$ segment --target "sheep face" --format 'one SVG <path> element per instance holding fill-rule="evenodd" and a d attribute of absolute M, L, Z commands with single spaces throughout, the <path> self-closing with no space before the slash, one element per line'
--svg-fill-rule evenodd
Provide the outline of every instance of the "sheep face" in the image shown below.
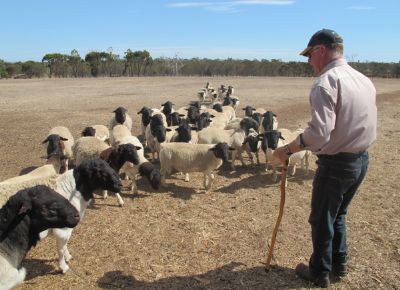
<path fill-rule="evenodd" d="M 15 214 L 21 218 L 25 216 L 29 216 L 31 229 L 31 234 L 37 234 L 42 231 L 51 228 L 75 227 L 79 221 L 79 213 L 69 201 L 58 193 L 46 186 L 42 185 L 38 185 L 17 192 L 7 203 L 16 209 Z M 12 224 L 15 217 L 8 216 L 8 225 Z M 7 224 L 7 223 L 2 223 L 2 225 Z"/>
<path fill-rule="evenodd" d="M 268 111 L 267 112 L 263 114 L 264 119 L 263 120 L 262 125 L 265 131 L 269 131 L 273 130 L 273 116 L 276 115 L 272 113 L 274 112 Z"/>
<path fill-rule="evenodd" d="M 153 189 L 157 190 L 160 188 L 161 182 L 161 174 L 159 169 L 149 162 L 143 162 L 139 167 L 139 171 L 140 175 L 145 176 L 148 180 Z"/>
<path fill-rule="evenodd" d="M 95 136 L 96 132 L 96 130 L 92 127 L 87 127 L 82 131 L 81 135 L 85 137 L 88 136 Z"/>
<path fill-rule="evenodd" d="M 274 150 L 277 148 L 279 139 L 285 140 L 284 139 L 283 137 L 282 137 L 280 132 L 276 130 L 272 130 L 264 133 L 262 139 L 262 149 L 265 153 L 268 148 Z"/>
<path fill-rule="evenodd" d="M 120 192 L 122 185 L 118 175 L 105 161 L 97 158 L 84 160 L 79 166 L 74 169 L 73 174 L 75 179 L 76 185 L 76 189 L 80 191 L 84 199 L 88 202 L 93 196 L 93 191 L 100 189 L 107 190 L 114 192 Z"/>
<path fill-rule="evenodd" d="M 246 137 L 244 143 L 243 141 L 243 145 L 247 143 L 249 145 L 250 151 L 254 153 L 258 151 L 259 147 L 259 139 L 260 139 L 258 134 L 253 134 L 255 135 L 250 135 Z"/>
<path fill-rule="evenodd" d="M 244 108 L 243 109 L 245 112 L 245 116 L 250 117 L 253 115 L 253 111 L 255 111 L 255 107 L 254 109 L 252 106 L 247 106 Z"/>
<path fill-rule="evenodd" d="M 151 119 L 152 110 L 151 109 L 147 107 L 143 107 L 137 114 L 142 114 L 142 122 L 144 126 L 146 126 L 150 123 Z"/>
<path fill-rule="evenodd" d="M 68 139 L 64 138 L 57 134 L 51 134 L 41 143 L 43 144 L 48 143 L 47 150 L 47 155 L 50 155 L 51 153 L 58 152 L 64 150 L 65 146 L 63 142 L 61 141 L 68 141 Z"/>
<path fill-rule="evenodd" d="M 167 122 L 169 118 L 170 124 L 168 123 L 169 126 L 176 126 L 180 125 L 182 121 L 181 117 L 183 117 L 186 115 L 180 114 L 177 112 L 173 112 L 175 113 L 172 113 L 168 116 L 167 120 Z"/>
<path fill-rule="evenodd" d="M 218 112 L 223 112 L 223 109 L 221 104 L 214 104 L 212 108 Z"/>
<path fill-rule="evenodd" d="M 116 119 L 117 123 L 122 124 L 124 123 L 126 119 L 126 115 L 127 109 L 126 109 L 123 107 L 118 107 L 117 109 L 113 111 L 115 114 L 115 121 Z"/>
<path fill-rule="evenodd" d="M 225 142 L 221 142 L 219 143 L 218 143 L 213 147 L 210 150 L 214 152 L 215 157 L 221 159 L 225 162 L 229 161 L 228 160 L 228 155 L 229 157 L 228 151 L 236 150 L 234 148 L 227 146 L 229 145 Z"/>
<path fill-rule="evenodd" d="M 157 141 L 160 143 L 164 142 L 166 139 L 166 131 L 169 130 L 169 131 L 172 129 L 167 129 L 163 126 L 158 126 L 152 131 L 152 135 L 156 137 Z"/>
<path fill-rule="evenodd" d="M 187 143 L 191 141 L 191 129 L 190 125 L 185 122 L 183 122 L 179 127 L 175 129 L 178 132 L 179 136 L 179 140 L 176 140 L 176 142 L 185 142 Z"/>
<path fill-rule="evenodd" d="M 240 128 L 244 131 L 245 131 L 246 136 L 248 135 L 251 128 L 255 130 L 256 131 L 258 131 L 259 127 L 259 124 L 254 119 L 250 118 L 243 118 L 240 122 Z"/>
<path fill-rule="evenodd" d="M 133 144 L 121 144 L 123 145 L 119 145 L 118 150 L 119 156 L 120 154 L 120 159 L 123 160 L 131 162 L 135 165 L 138 165 L 139 163 L 139 157 L 137 151 L 137 150 L 141 150 L 142 148 L 138 146 L 134 146 Z"/>
<path fill-rule="evenodd" d="M 172 102 L 169 101 L 165 102 L 163 105 L 162 103 L 163 108 L 162 112 L 167 116 L 167 115 L 171 114 L 172 110 L 172 106 L 174 105 Z"/>

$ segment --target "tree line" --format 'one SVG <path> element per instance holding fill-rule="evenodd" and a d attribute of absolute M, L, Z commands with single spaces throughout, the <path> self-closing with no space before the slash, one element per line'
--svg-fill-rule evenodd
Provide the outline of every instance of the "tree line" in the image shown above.
<path fill-rule="evenodd" d="M 182 59 L 177 56 L 169 57 L 152 58 L 147 50 L 132 51 L 128 49 L 122 58 L 111 50 L 105 51 L 90 51 L 83 59 L 74 48 L 70 54 L 50 53 L 44 55 L 41 62 L 30 61 L 9 63 L 0 59 L 0 78 L 32 78 L 51 77 L 62 78 L 94 77 L 147 76 L 189 76 L 279 76 L 308 77 L 314 75 L 312 68 L 307 62 L 301 62 L 293 61 L 285 62 L 279 59 L 243 60 L 230 58 L 226 59 L 214 59 L 200 58 Z M 349 64 L 369 77 L 400 78 L 400 61 L 396 63 L 368 62 L 351 61 Z"/>

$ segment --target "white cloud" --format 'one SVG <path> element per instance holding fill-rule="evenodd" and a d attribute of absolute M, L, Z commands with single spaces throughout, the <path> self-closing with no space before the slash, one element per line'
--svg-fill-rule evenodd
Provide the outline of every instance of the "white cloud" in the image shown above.
<path fill-rule="evenodd" d="M 377 8 L 370 6 L 351 6 L 346 8 L 348 10 L 372 10 Z"/>
<path fill-rule="evenodd" d="M 234 1 L 210 2 L 176 2 L 168 4 L 166 6 L 177 8 L 196 8 L 198 7 L 214 11 L 232 11 L 235 7 L 239 6 L 250 5 L 291 5 L 295 3 L 295 1 L 289 0 L 238 0 Z"/>

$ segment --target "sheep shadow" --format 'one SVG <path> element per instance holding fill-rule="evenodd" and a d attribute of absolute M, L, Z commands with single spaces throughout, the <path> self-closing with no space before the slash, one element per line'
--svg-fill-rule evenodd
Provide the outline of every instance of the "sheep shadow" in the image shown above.
<path fill-rule="evenodd" d="M 244 178 L 239 179 L 241 180 L 234 181 L 227 185 L 219 188 L 214 191 L 216 192 L 232 194 L 233 194 L 239 189 L 244 188 L 253 189 L 257 189 L 276 186 L 280 183 L 276 182 L 272 181 L 272 180 L 269 175 L 263 174 L 258 174 L 256 175 L 252 175 L 248 177 Z"/>
<path fill-rule="evenodd" d="M 186 186 L 182 186 L 178 185 L 175 183 L 167 183 L 167 187 L 162 187 L 160 188 L 166 192 L 164 193 L 169 193 L 171 197 L 175 198 L 179 198 L 183 200 L 187 200 L 191 199 L 193 194 L 199 194 L 198 190 L 195 189 L 197 188 L 193 188 Z"/>
<path fill-rule="evenodd" d="M 54 262 L 54 259 L 24 259 L 22 263 L 22 266 L 26 268 L 27 272 L 26 278 L 25 281 L 28 281 L 33 279 L 39 276 L 48 275 L 57 275 L 61 274 L 61 270 L 57 269 L 55 266 L 50 264 L 50 263 Z"/>
<path fill-rule="evenodd" d="M 310 283 L 304 282 L 296 278 L 293 269 L 279 266 L 273 266 L 267 274 L 263 266 L 256 267 L 245 269 L 246 265 L 238 262 L 232 262 L 219 268 L 207 272 L 203 274 L 199 274 L 186 276 L 176 276 L 163 278 L 150 282 L 138 280 L 133 275 L 126 275 L 121 271 L 112 271 L 105 273 L 102 277 L 97 280 L 97 287 L 104 289 L 256 289 L 293 289 L 301 287 L 312 287 Z"/>

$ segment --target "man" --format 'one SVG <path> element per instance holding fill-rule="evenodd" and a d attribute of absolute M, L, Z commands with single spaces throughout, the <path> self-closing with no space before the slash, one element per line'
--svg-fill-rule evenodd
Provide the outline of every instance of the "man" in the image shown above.
<path fill-rule="evenodd" d="M 300 54 L 307 57 L 317 76 L 310 93 L 310 103 L 312 108 L 311 119 L 306 129 L 292 142 L 275 150 L 274 155 L 284 164 L 291 154 L 306 149 L 310 150 L 318 156 L 317 169 L 314 177 L 309 221 L 311 225 L 313 250 L 308 266 L 304 264 L 297 265 L 296 274 L 302 279 L 314 282 L 319 287 L 328 287 L 330 283 L 330 273 L 340 277 L 347 275 L 346 214 L 350 203 L 365 176 L 368 166 L 368 154 L 366 150 L 376 139 L 377 112 L 375 87 L 367 77 L 350 67 L 343 57 L 343 40 L 334 30 L 322 29 L 312 36 L 307 46 Z"/>

